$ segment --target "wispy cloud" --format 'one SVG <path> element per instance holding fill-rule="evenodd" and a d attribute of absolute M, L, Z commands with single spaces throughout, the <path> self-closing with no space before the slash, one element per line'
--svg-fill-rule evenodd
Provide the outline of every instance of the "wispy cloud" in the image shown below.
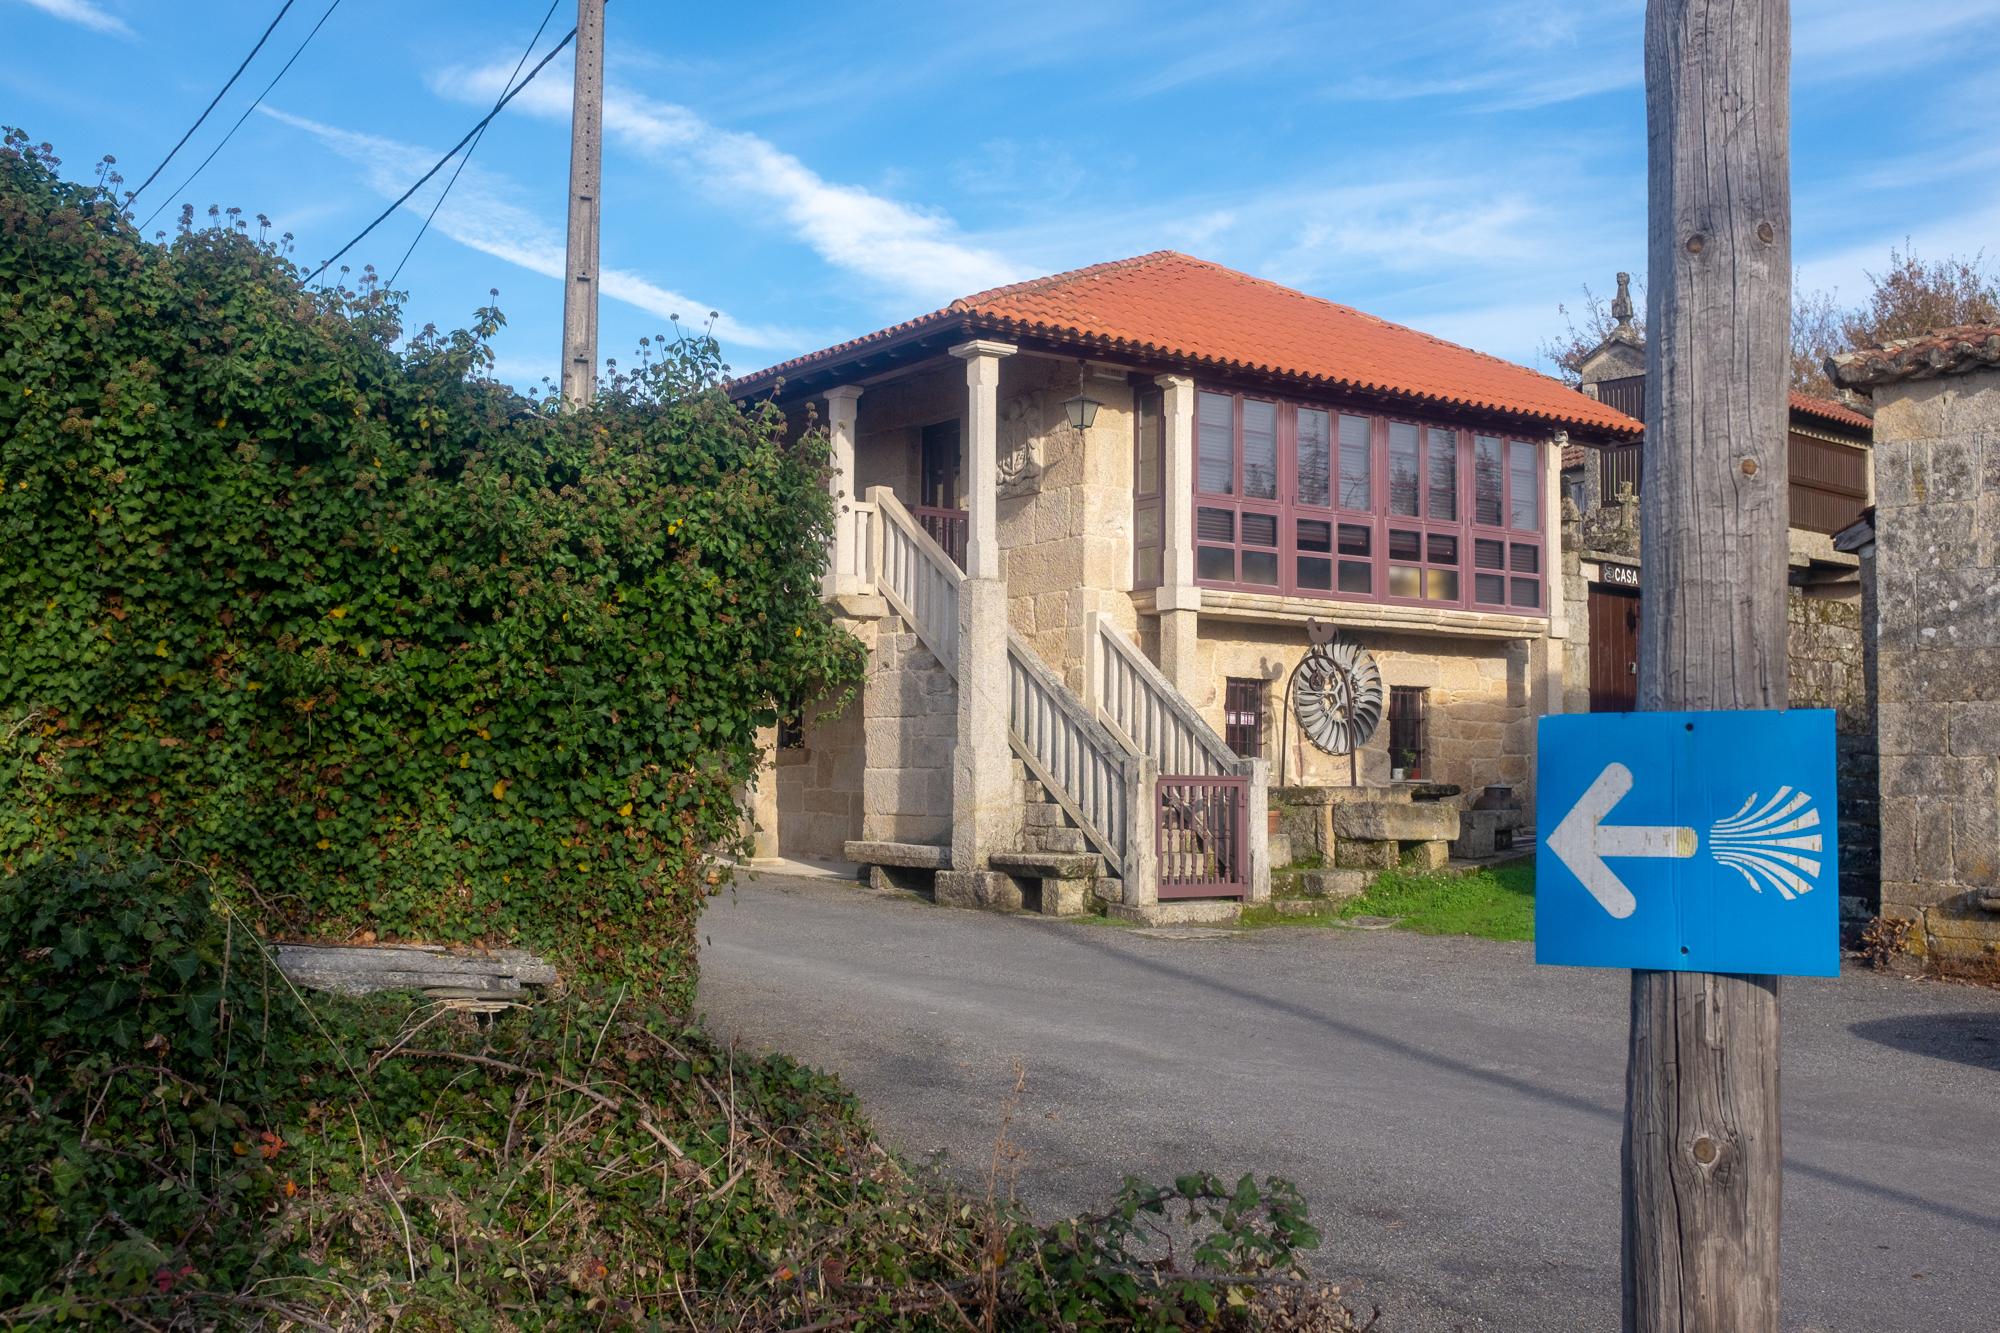
<path fill-rule="evenodd" d="M 651 157 L 689 172 L 717 198 L 757 210 L 774 209 L 795 236 L 830 264 L 898 294 L 935 304 L 1022 276 L 1000 253 L 969 241 L 948 215 L 887 198 L 860 186 L 828 181 L 795 156 L 755 134 L 718 128 L 689 109 L 614 86 L 606 90 L 606 131 Z M 441 93 L 476 103 L 490 101 L 502 88 L 507 68 L 445 69 L 431 82 Z M 571 92 L 559 79 L 532 83 L 513 105 L 547 117 L 568 117 Z"/>
<path fill-rule="evenodd" d="M 136 36 L 133 31 L 123 20 L 107 12 L 92 0 L 21 0 L 26 4 L 55 17 L 97 31 L 127 37 Z"/>
<path fill-rule="evenodd" d="M 561 280 L 565 265 L 565 248 L 557 231 L 514 200 L 519 191 L 506 178 L 473 165 L 462 173 L 449 201 L 431 225 L 453 240 L 547 278 Z M 264 106 L 259 112 L 308 134 L 362 169 L 367 185 L 379 195 L 393 199 L 435 162 L 434 152 L 378 136 L 351 132 Z M 605 268 L 600 276 L 604 295 L 661 317 L 699 326 L 706 323 L 711 305 L 663 287 L 629 270 Z M 760 349 L 789 349 L 812 344 L 812 334 L 739 321 L 717 313 L 714 332 L 722 341 Z M 442 173 L 431 188 L 413 197 L 404 207 L 417 216 L 427 213 L 445 179 Z"/>

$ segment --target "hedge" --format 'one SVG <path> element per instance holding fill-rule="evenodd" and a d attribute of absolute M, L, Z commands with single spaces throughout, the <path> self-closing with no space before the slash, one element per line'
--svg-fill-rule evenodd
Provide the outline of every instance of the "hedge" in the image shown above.
<path fill-rule="evenodd" d="M 498 309 L 483 309 L 470 331 L 403 333 L 398 298 L 372 283 L 310 291 L 285 253 L 232 211 L 154 244 L 112 202 L 117 177 L 67 183 L 52 153 L 9 130 L 0 159 L 0 610 L 0 875 L 45 853 L 108 845 L 213 877 L 272 933 L 522 943 L 686 997 L 693 982 L 692 939 L 713 853 L 740 838 L 737 792 L 756 767 L 755 734 L 785 701 L 842 690 L 859 674 L 860 647 L 823 612 L 817 596 L 831 521 L 822 438 L 786 445 L 775 409 L 740 409 L 725 396 L 715 342 L 690 334 L 650 343 L 589 410 L 560 414 L 489 379 Z"/>

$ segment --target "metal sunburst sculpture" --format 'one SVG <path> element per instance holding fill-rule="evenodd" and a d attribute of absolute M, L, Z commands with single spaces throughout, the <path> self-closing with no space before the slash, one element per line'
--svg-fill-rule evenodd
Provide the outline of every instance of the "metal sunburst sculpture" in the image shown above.
<path fill-rule="evenodd" d="M 1357 754 L 1379 727 L 1385 707 L 1385 692 L 1379 668 L 1371 654 L 1357 644 L 1340 639 L 1336 628 L 1314 621 L 1307 626 L 1313 644 L 1293 672 L 1287 688 L 1290 709 L 1305 736 L 1324 753 L 1350 756 L 1350 781 L 1358 784 Z"/>

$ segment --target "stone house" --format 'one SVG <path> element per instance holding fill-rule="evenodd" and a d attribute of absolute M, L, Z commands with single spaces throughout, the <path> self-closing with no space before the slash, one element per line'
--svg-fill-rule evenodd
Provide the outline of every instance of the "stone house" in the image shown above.
<path fill-rule="evenodd" d="M 1877 897 L 1875 719 L 1865 675 L 1863 560 L 1854 552 L 1837 549 L 1833 536 L 1852 524 L 1874 497 L 1870 417 L 1845 403 L 1794 392 L 1789 394 L 1790 542 L 1788 607 L 1790 707 L 1835 709 L 1840 783 L 1841 891 L 1846 916 L 1872 914 Z M 1566 641 L 1566 711 L 1615 711 L 1633 708 L 1637 697 L 1638 627 L 1643 605 L 1643 565 L 1637 511 L 1644 438 L 1593 446 L 1572 442 L 1565 452 L 1563 475 L 1565 521 L 1560 569 L 1571 632 Z M 1646 369 L 1644 340 L 1635 327 L 1626 274 L 1620 274 L 1612 310 L 1617 326 L 1579 365 L 1582 392 L 1635 418 L 1645 414 Z"/>
<path fill-rule="evenodd" d="M 1126 917 L 1219 916 L 1270 892 L 1272 783 L 1344 788 L 1350 765 L 1306 743 L 1284 709 L 1285 682 L 1308 647 L 1308 621 L 1329 623 L 1373 654 L 1386 683 L 1388 714 L 1359 757 L 1360 784 L 1408 804 L 1418 783 L 1512 787 L 1532 812 L 1535 718 L 1569 704 L 1565 644 L 1578 612 L 1556 579 L 1564 445 L 1627 446 L 1643 429 L 1628 413 L 1535 372 L 1281 286 L 1169 251 L 995 289 L 733 382 L 734 396 L 776 402 L 798 432 L 820 423 L 830 432 L 840 509 L 825 596 L 871 652 L 860 696 L 831 719 L 809 704 L 772 739 L 770 777 L 750 794 L 760 855 L 859 860 L 883 875 L 932 874 L 940 901 L 1075 911 L 1091 893 Z M 1408 810 L 1369 816 L 1389 832 L 1435 840 Z"/>
<path fill-rule="evenodd" d="M 1874 399 L 1875 508 L 1842 537 L 1874 567 L 1871 628 L 1880 756 L 1881 906 L 1882 917 L 1911 923 L 1908 945 L 1940 971 L 2000 980 L 2000 327 L 1971 325 L 1835 357 L 1827 369 L 1838 384 Z"/>

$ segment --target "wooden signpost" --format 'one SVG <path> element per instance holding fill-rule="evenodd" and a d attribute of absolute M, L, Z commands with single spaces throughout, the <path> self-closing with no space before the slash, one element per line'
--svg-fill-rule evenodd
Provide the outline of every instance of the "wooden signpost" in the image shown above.
<path fill-rule="evenodd" d="M 1648 609 L 1641 625 L 1639 708 L 1650 710 L 1777 709 L 1787 705 L 1787 389 L 1791 251 L 1789 179 L 1789 3 L 1782 0 L 1649 0 L 1644 34 L 1650 163 L 1646 435 L 1640 508 Z M 1632 973 L 1623 1192 L 1623 1310 L 1628 1331 L 1776 1330 L 1778 1323 L 1780 1168 L 1778 987 L 1776 977 L 1644 970 Z"/>

